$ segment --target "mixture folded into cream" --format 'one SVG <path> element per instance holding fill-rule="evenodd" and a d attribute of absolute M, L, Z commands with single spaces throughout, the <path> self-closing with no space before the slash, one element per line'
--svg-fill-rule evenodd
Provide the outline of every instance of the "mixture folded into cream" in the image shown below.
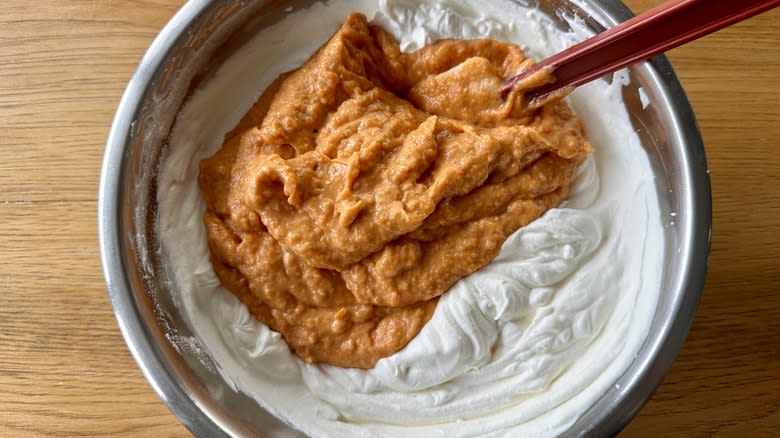
<path fill-rule="evenodd" d="M 647 333 L 659 295 L 663 241 L 657 197 L 649 162 L 630 123 L 620 94 L 626 75 L 618 72 L 611 83 L 598 81 L 575 90 L 568 102 L 584 123 L 595 152 L 581 164 L 567 200 L 510 236 L 493 262 L 454 284 L 440 299 L 430 320 L 404 348 L 365 369 L 306 364 L 292 353 L 280 335 L 259 322 L 235 296 L 221 287 L 210 262 L 203 216 L 205 202 L 198 188 L 198 162 L 219 150 L 224 137 L 278 75 L 299 67 L 334 33 L 349 12 L 362 12 L 399 40 L 401 50 L 409 52 L 443 38 L 490 38 L 519 44 L 527 54 L 540 59 L 588 36 L 574 18 L 569 32 L 559 31 L 539 11 L 502 0 L 481 3 L 479 12 L 456 1 L 331 1 L 298 11 L 260 33 L 234 56 L 184 104 L 170 137 L 168 152 L 160 171 L 158 227 L 180 305 L 203 346 L 225 379 L 279 417 L 311 436 L 554 436 L 564 431 L 606 391 L 632 362 Z"/>
<path fill-rule="evenodd" d="M 200 163 L 199 183 L 206 202 L 205 218 L 212 264 L 224 287 L 238 296 L 256 318 L 283 336 L 291 351 L 308 363 L 324 363 L 345 367 L 368 368 L 404 347 L 430 318 L 437 301 L 455 282 L 490 263 L 510 235 L 564 201 L 579 166 L 591 151 L 582 124 L 565 103 L 556 100 L 536 109 L 527 107 L 519 85 L 506 100 L 499 98 L 502 80 L 531 63 L 517 46 L 493 40 L 441 40 L 409 54 L 400 51 L 398 42 L 379 25 L 370 25 L 363 14 L 350 14 L 335 35 L 300 69 L 279 76 L 226 138 L 222 149 Z"/>

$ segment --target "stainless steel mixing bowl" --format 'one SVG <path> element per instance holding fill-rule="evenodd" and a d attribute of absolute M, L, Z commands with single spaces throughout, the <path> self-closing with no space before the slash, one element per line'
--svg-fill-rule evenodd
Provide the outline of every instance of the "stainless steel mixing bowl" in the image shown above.
<path fill-rule="evenodd" d="M 275 418 L 242 393 L 233 391 L 215 371 L 213 364 L 203 363 L 197 356 L 197 341 L 174 304 L 175 294 L 159 256 L 154 220 L 158 164 L 176 114 L 189 93 L 254 32 L 284 17 L 286 7 L 303 8 L 312 1 L 272 1 L 191 0 L 176 14 L 152 44 L 130 82 L 118 108 L 107 143 L 100 185 L 99 204 L 99 233 L 104 272 L 116 316 L 131 353 L 157 393 L 185 426 L 198 436 L 300 436 L 294 430 Z M 631 117 L 654 168 L 663 218 L 676 211 L 674 223 L 666 227 L 666 253 L 660 301 L 649 336 L 633 364 L 612 388 L 571 427 L 567 436 L 611 436 L 624 427 L 646 402 L 670 368 L 687 335 L 702 290 L 708 260 L 711 217 L 711 195 L 704 150 L 692 110 L 668 61 L 662 56 L 630 69 L 631 85 L 623 89 Z M 577 6 L 564 0 L 541 1 L 541 7 L 564 29 L 567 25 L 555 13 L 578 14 L 596 31 L 630 18 L 631 12 L 618 1 L 594 0 Z M 643 110 L 637 87 L 645 90 L 652 104 Z"/>

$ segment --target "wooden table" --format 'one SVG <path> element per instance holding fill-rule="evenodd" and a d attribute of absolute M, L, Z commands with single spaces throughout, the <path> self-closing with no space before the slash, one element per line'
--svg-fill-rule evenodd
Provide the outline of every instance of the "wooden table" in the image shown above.
<path fill-rule="evenodd" d="M 129 77 L 152 39 L 181 4 L 181 0 L 81 0 L 38 2 L 22 0 L 0 0 L 0 437 L 37 436 L 185 436 L 189 435 L 154 393 L 132 359 L 119 332 L 104 285 L 97 246 L 96 202 L 100 165 L 111 118 Z M 714 200 L 713 246 L 708 278 L 694 326 L 678 361 L 656 394 L 621 437 L 700 436 L 737 437 L 780 436 L 780 119 L 780 10 L 776 10 L 669 53 L 696 112 L 709 156 Z M 634 12 L 643 11 L 660 0 L 628 0 Z"/>

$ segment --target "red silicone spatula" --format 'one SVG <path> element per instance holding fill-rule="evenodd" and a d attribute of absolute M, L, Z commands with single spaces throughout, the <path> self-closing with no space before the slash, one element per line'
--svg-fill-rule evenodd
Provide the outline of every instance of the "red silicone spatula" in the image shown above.
<path fill-rule="evenodd" d="M 780 5 L 780 0 L 669 0 L 661 5 L 542 61 L 506 80 L 501 91 L 502 98 L 506 99 L 511 90 L 520 82 L 534 73 L 546 69 L 553 74 L 554 80 L 536 88 L 525 90 L 526 102 L 532 106 L 538 106 L 552 97 L 569 91 L 578 86 L 637 62 L 644 60 Z"/>

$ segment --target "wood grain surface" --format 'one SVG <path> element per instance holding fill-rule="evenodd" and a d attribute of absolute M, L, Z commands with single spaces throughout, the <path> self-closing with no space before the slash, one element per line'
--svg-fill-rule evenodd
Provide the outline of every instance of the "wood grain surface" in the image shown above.
<path fill-rule="evenodd" d="M 86 0 L 52 1 L 0 0 L 0 437 L 69 436 L 189 436 L 153 391 L 129 354 L 117 327 L 104 285 L 97 246 L 96 197 L 104 144 L 114 111 L 127 82 L 149 43 L 183 2 L 171 0 Z M 695 109 L 706 146 L 712 178 L 714 207 L 713 245 L 707 282 L 692 331 L 673 369 L 650 402 L 620 436 L 625 437 L 780 437 L 780 96 L 780 9 L 672 51 L 669 55 Z M 660 2 L 655 0 L 632 0 L 625 2 L 638 13 Z"/>

